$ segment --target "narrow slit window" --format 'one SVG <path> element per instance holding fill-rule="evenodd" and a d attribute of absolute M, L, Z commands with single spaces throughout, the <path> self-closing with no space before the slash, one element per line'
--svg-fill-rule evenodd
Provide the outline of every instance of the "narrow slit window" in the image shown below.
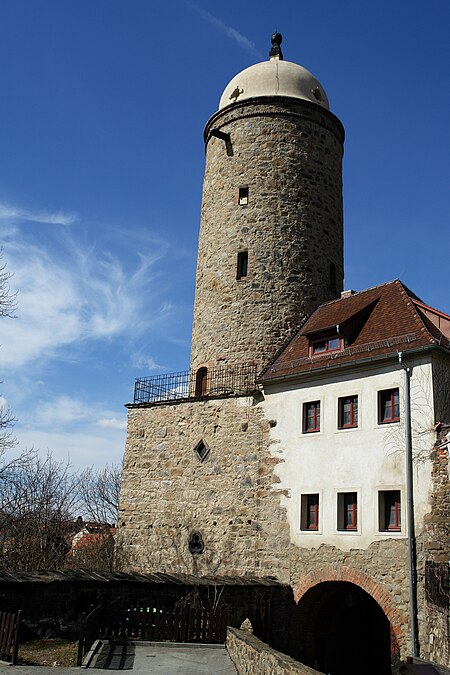
<path fill-rule="evenodd" d="M 247 277 L 248 271 L 248 251 L 242 251 L 238 253 L 237 262 L 237 280 Z"/>
<path fill-rule="evenodd" d="M 330 291 L 334 294 L 336 293 L 336 266 L 334 263 L 330 263 L 329 272 L 329 287 Z"/>
<path fill-rule="evenodd" d="M 244 205 L 248 205 L 249 201 L 249 188 L 247 187 L 241 187 L 239 189 L 238 204 L 242 206 Z"/>

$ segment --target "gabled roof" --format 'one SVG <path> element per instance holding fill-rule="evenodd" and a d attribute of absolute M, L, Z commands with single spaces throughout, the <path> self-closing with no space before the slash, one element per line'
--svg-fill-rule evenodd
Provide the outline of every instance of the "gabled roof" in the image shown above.
<path fill-rule="evenodd" d="M 320 369 L 353 363 L 368 357 L 381 356 L 439 345 L 450 349 L 450 316 L 428 306 L 399 281 L 395 280 L 357 293 L 344 294 L 341 298 L 321 305 L 307 320 L 263 373 L 261 378 L 263 382 Z M 344 338 L 347 346 L 341 350 L 310 356 L 310 344 L 312 339 L 337 334 Z"/>

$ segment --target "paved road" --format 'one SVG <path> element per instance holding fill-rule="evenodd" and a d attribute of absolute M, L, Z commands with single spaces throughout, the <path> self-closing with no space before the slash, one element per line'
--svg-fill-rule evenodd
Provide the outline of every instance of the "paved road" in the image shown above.
<path fill-rule="evenodd" d="M 105 670 L 111 673 L 121 670 L 129 671 L 129 675 L 150 675 L 154 673 L 158 675 L 237 675 L 237 672 L 225 648 L 220 645 L 197 645 L 148 643 L 138 646 L 128 645 L 125 652 L 121 646 L 116 646 L 113 651 L 106 650 L 98 654 L 93 660 L 89 669 Z M 77 668 L 16 666 L 12 669 L 7 665 L 1 664 L 5 667 L 0 666 L 0 675 L 81 675 L 87 671 Z"/>
<path fill-rule="evenodd" d="M 237 672 L 225 648 L 221 646 L 171 645 L 150 645 L 136 648 L 133 674 L 155 673 L 163 675 L 236 675 Z"/>

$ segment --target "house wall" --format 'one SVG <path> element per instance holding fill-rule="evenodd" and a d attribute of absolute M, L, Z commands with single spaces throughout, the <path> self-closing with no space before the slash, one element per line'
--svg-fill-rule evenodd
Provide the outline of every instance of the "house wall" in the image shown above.
<path fill-rule="evenodd" d="M 302 382 L 284 388 L 266 387 L 265 396 L 208 399 L 130 407 L 120 510 L 119 544 L 122 548 L 125 569 L 146 572 L 185 572 L 196 575 L 271 575 L 291 584 L 300 607 L 309 590 L 328 581 L 346 581 L 362 587 L 377 601 L 390 621 L 395 661 L 409 650 L 409 593 L 404 480 L 405 475 L 403 373 L 396 359 L 361 371 L 317 378 L 314 384 Z M 434 442 L 431 363 L 424 357 L 413 362 L 411 381 L 415 506 L 418 558 L 419 625 L 424 657 L 431 649 L 426 631 L 433 620 L 426 603 L 424 582 L 425 544 L 424 518 L 429 518 L 432 488 L 430 453 Z M 402 493 L 402 530 L 398 533 L 378 532 L 378 489 L 400 489 Z M 336 491 L 355 490 L 359 492 L 359 530 L 354 533 L 336 531 Z M 299 495 L 304 491 L 321 493 L 321 530 L 317 533 L 299 531 Z M 377 424 L 377 391 L 396 387 L 400 390 L 400 422 L 387 425 Z M 354 393 L 359 395 L 359 428 L 345 431 L 337 430 L 337 398 Z M 306 436 L 302 431 L 302 403 L 318 399 L 322 402 L 321 433 Z M 205 547 L 202 554 L 191 554 L 187 545 L 192 531 L 200 531 Z M 201 438 L 211 450 L 202 463 L 194 452 Z M 442 471 L 434 478 L 435 488 L 442 483 Z M 296 656 L 294 640 L 290 653 Z"/>
<path fill-rule="evenodd" d="M 344 550 L 365 549 L 375 541 L 403 539 L 407 536 L 405 481 L 405 437 L 403 383 L 403 370 L 392 360 L 384 366 L 373 367 L 366 371 L 341 372 L 300 382 L 287 388 L 266 387 L 265 416 L 278 422 L 270 431 L 271 455 L 279 460 L 274 471 L 280 480 L 280 486 L 288 493 L 281 500 L 286 509 L 292 543 L 300 547 L 317 548 L 325 544 Z M 422 531 L 424 515 L 430 511 L 431 471 L 430 453 L 434 443 L 431 364 L 425 359 L 415 360 L 411 380 L 411 409 L 412 417 L 414 464 L 414 498 L 417 529 Z M 379 532 L 378 490 L 401 490 L 402 516 L 401 532 Z M 337 531 L 337 492 L 357 492 L 358 498 L 358 526 L 356 531 Z M 378 391 L 399 388 L 400 394 L 400 422 L 378 424 Z M 319 530 L 313 531 L 301 531 L 300 516 L 301 494 L 319 493 Z M 352 395 L 358 395 L 359 413 L 358 428 L 338 429 L 338 398 Z M 321 403 L 321 427 L 318 433 L 302 433 L 303 404 L 317 400 Z"/>

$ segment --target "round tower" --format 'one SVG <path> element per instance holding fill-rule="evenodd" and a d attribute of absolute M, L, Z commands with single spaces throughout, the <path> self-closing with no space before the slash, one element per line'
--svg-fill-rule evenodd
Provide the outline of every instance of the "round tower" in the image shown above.
<path fill-rule="evenodd" d="M 195 371 L 203 367 L 252 363 L 263 366 L 300 321 L 320 304 L 339 296 L 343 286 L 342 164 L 344 131 L 340 121 L 329 109 L 326 93 L 314 76 L 302 66 L 283 60 L 280 33 L 272 36 L 270 60 L 251 66 L 234 77 L 223 91 L 218 110 L 209 120 L 205 129 L 206 164 L 202 200 L 190 369 Z"/>

